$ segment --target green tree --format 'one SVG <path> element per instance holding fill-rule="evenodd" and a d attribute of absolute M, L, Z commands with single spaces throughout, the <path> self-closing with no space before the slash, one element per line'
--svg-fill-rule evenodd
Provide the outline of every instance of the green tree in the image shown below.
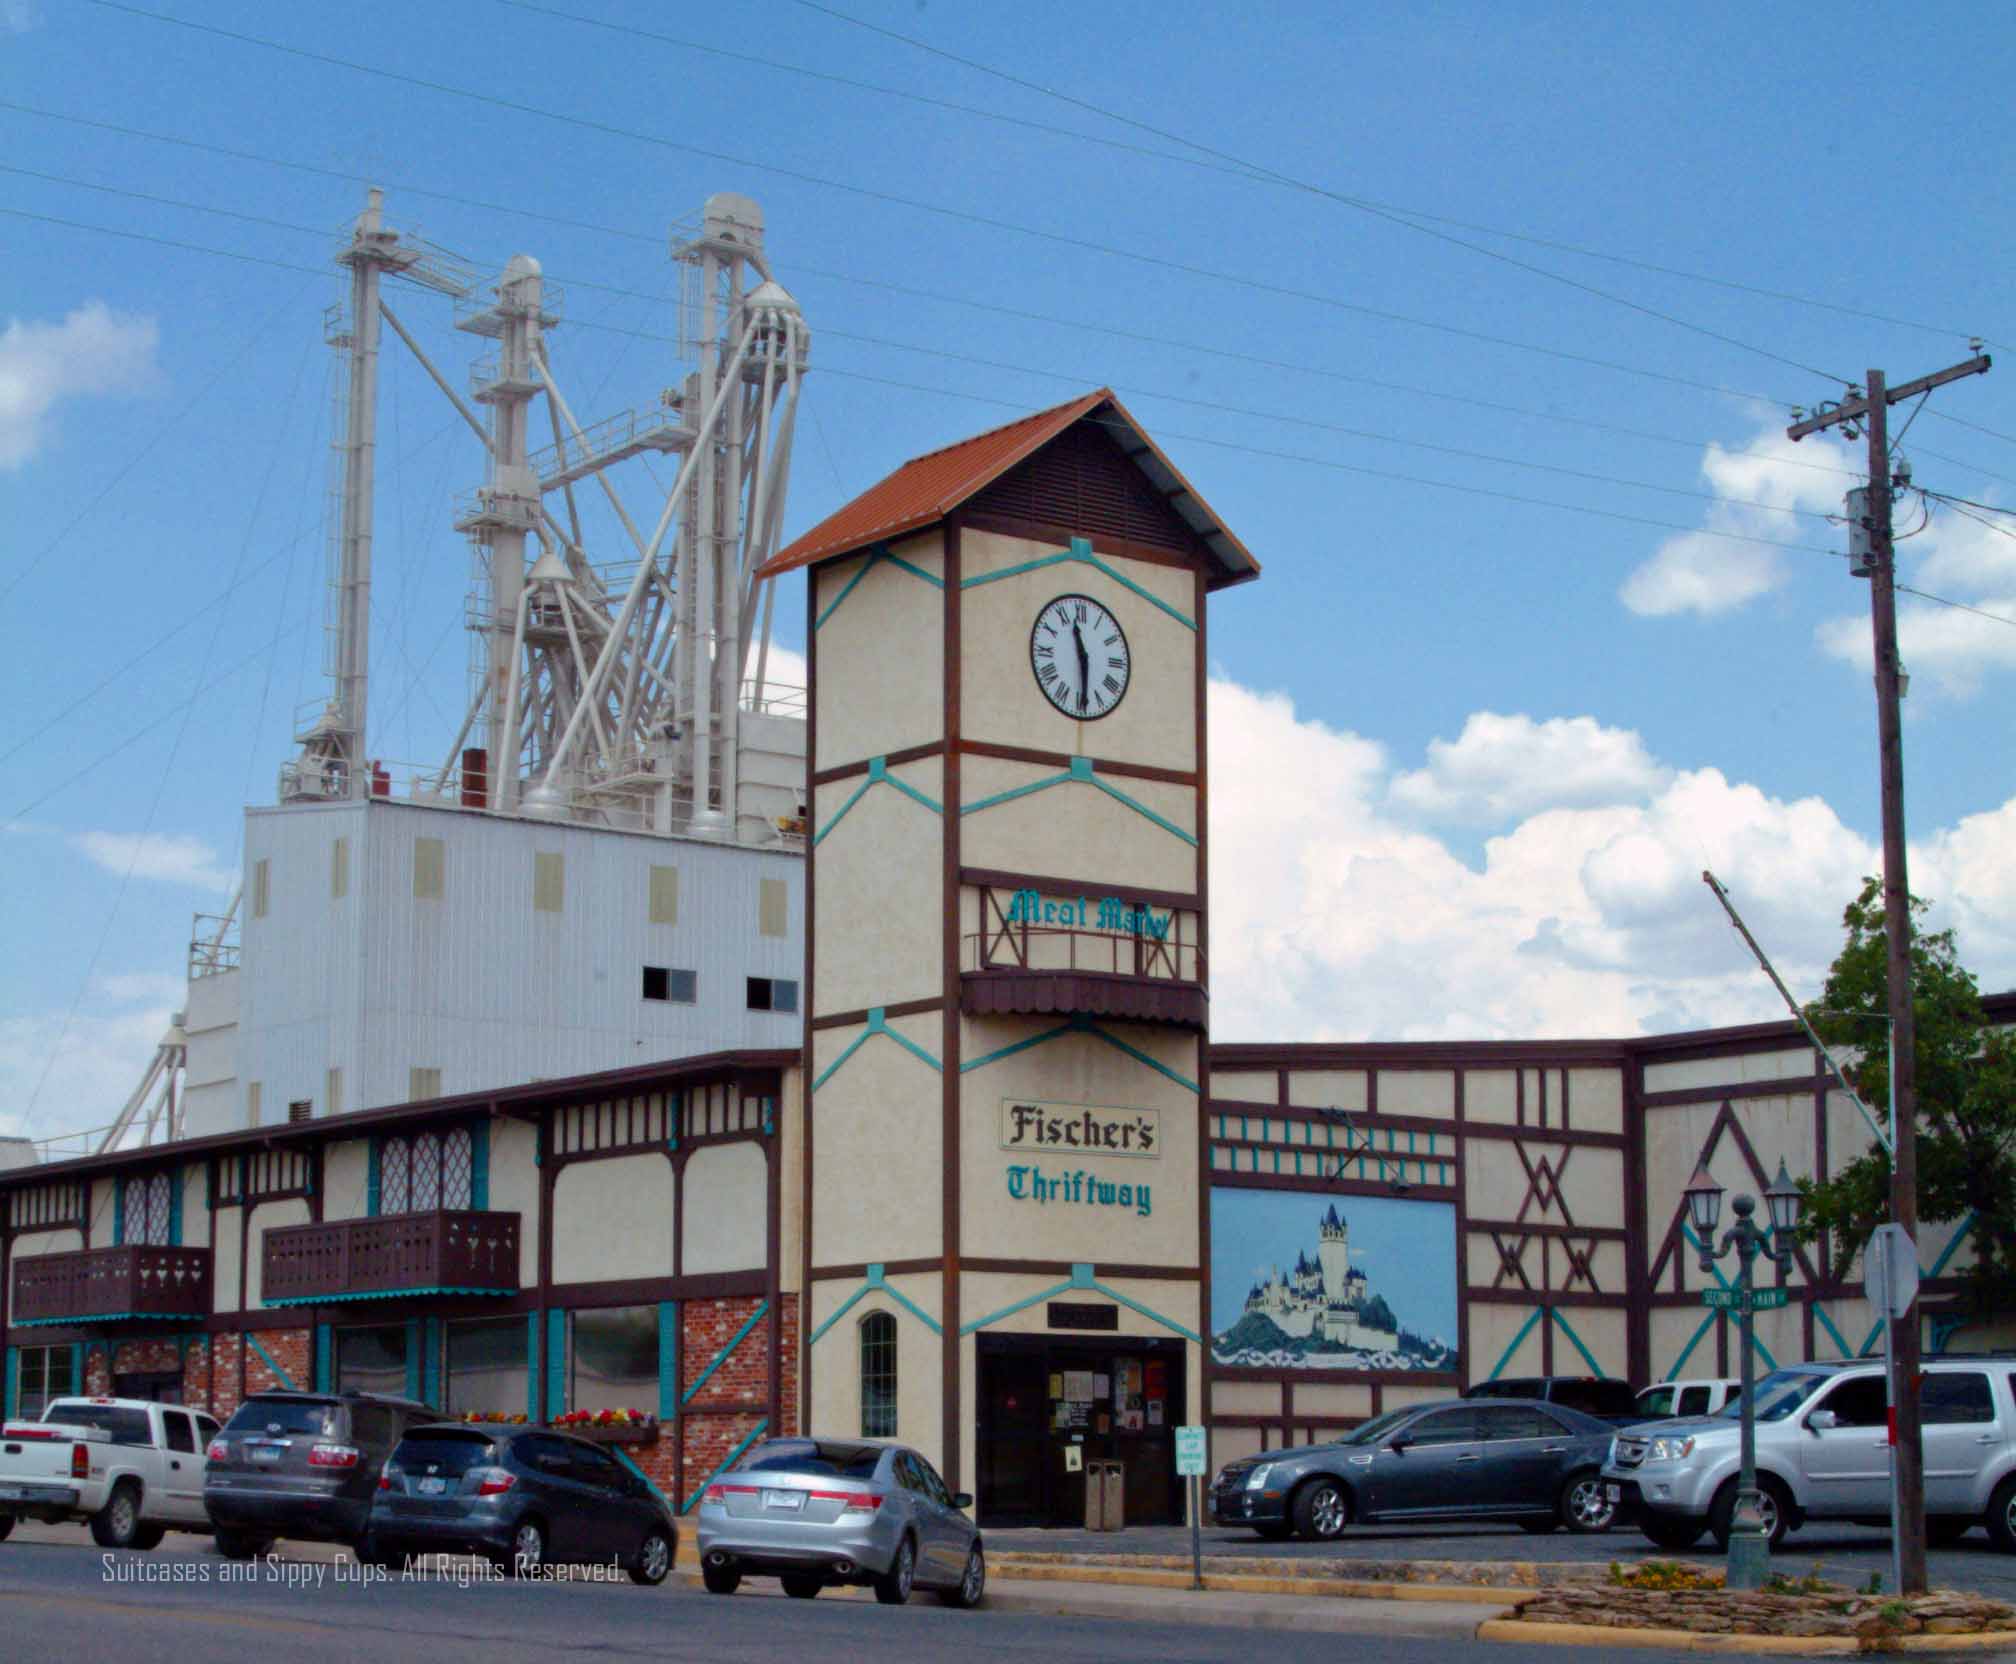
<path fill-rule="evenodd" d="M 1912 936 L 1912 979 L 1916 1042 L 1919 1216 L 1922 1224 L 1954 1223 L 1973 1216 L 1969 1302 L 1979 1311 L 2016 1306 L 2016 1045 L 1986 1020 L 1975 978 L 1959 963 L 1952 930 Z M 1881 881 L 1870 877 L 1843 915 L 1846 938 L 1819 999 L 1807 1007 L 1807 1018 L 1832 1050 L 1856 1049 L 1862 1059 L 1846 1071 L 1879 1120 L 1887 1113 L 1889 1076 L 1887 1017 L 1887 938 Z M 1804 1239 L 1831 1236 L 1838 1263 L 1844 1263 L 1889 1216 L 1890 1158 L 1877 1143 L 1822 1182 L 1805 1181 Z M 1914 897 L 1910 904 L 1914 920 L 1928 905 Z"/>

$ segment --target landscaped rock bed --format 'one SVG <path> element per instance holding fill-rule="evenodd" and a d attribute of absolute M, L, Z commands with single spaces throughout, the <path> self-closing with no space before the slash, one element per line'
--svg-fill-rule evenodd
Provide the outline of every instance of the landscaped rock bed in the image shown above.
<path fill-rule="evenodd" d="M 1286 1578 L 1387 1584 L 1458 1585 L 1481 1588 L 1527 1589 L 1599 1584 L 1609 1575 L 1603 1566 L 1572 1562 L 1408 1560 L 1305 1556 L 1291 1557 L 1205 1555 L 1202 1564 L 1207 1575 Z M 990 1549 L 990 1562 L 1005 1565 L 1049 1565 L 1116 1569 L 1191 1570 L 1191 1556 Z"/>
<path fill-rule="evenodd" d="M 1548 1589 L 1522 1604 L 1515 1617 L 1521 1623 L 1560 1623 L 1615 1629 L 1658 1629 L 1717 1634 L 1854 1638 L 1873 1650 L 1886 1642 L 1912 1635 L 2016 1632 L 2016 1607 L 1972 1595 L 1938 1591 L 1911 1598 L 1862 1593 L 1808 1579 L 1793 1586 L 1798 1592 L 1729 1592 L 1702 1579 L 1703 1586 L 1668 1589 L 1633 1588 L 1628 1582 Z"/>

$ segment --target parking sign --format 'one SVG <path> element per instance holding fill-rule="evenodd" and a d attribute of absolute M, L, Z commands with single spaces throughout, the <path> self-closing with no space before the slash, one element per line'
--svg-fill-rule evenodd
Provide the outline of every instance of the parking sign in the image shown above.
<path fill-rule="evenodd" d="M 1177 1472 L 1180 1477 L 1203 1476 L 1207 1471 L 1206 1431 L 1202 1425 L 1194 1426 L 1181 1426 L 1176 1429 L 1176 1452 Z"/>

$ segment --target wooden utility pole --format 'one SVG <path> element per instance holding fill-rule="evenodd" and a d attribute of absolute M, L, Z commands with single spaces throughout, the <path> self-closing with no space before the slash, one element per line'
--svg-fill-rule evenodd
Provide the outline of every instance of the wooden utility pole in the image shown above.
<path fill-rule="evenodd" d="M 1891 1083 L 1895 1113 L 1890 1192 L 1891 1217 L 1916 1243 L 1918 1227 L 1914 1005 L 1912 995 L 1911 923 L 1906 851 L 1891 483 L 1886 419 L 1889 406 L 1990 368 L 1990 357 L 1977 353 L 1971 360 L 1890 389 L 1881 370 L 1868 371 L 1866 392 L 1787 428 L 1790 440 L 1842 423 L 1861 422 L 1867 438 L 1871 597 L 1880 758 L 1888 1005 L 1891 1028 Z M 1920 1375 L 1922 1341 L 1916 1308 L 1907 1318 L 1892 1319 L 1895 1367 L 1893 1383 L 1895 1461 L 1898 1484 L 1898 1563 L 1902 1594 L 1923 1593 L 1927 1587 Z"/>

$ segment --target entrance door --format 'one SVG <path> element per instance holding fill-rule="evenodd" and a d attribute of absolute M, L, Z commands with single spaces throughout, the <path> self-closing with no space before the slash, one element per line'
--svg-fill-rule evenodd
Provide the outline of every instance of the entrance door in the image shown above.
<path fill-rule="evenodd" d="M 1046 1469 L 1050 1454 L 1046 1361 L 1042 1347 L 1003 1349 L 989 1344 L 998 1337 L 982 1337 L 978 1360 L 979 1435 L 977 1440 L 978 1494 L 988 1524 L 1051 1524 Z"/>

